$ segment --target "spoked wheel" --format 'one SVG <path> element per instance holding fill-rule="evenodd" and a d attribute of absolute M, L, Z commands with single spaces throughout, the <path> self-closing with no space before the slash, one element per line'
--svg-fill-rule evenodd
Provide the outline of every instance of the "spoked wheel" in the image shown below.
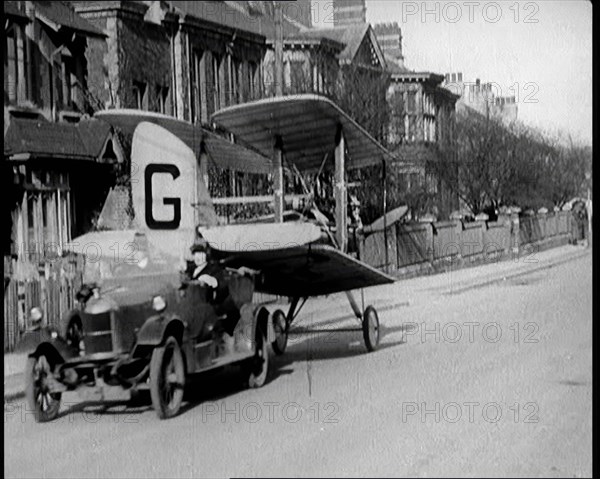
<path fill-rule="evenodd" d="M 170 418 L 176 415 L 179 411 L 183 398 L 185 382 L 185 373 L 183 357 L 178 341 L 170 335 L 163 346 L 155 348 L 152 355 L 150 366 L 150 391 L 153 406 L 159 418 L 164 419 Z"/>
<path fill-rule="evenodd" d="M 52 364 L 45 355 L 42 354 L 36 357 L 29 357 L 26 366 L 26 397 L 29 408 L 33 411 L 36 422 L 46 422 L 55 419 L 59 413 L 61 401 L 61 392 L 50 392 L 49 383 L 52 377 Z"/>
<path fill-rule="evenodd" d="M 369 352 L 375 351 L 379 345 L 380 337 L 380 326 L 377 312 L 373 306 L 368 306 L 363 313 L 362 324 L 363 335 L 366 347 Z"/>
<path fill-rule="evenodd" d="M 265 383 L 267 378 L 269 367 L 269 349 L 266 334 L 258 329 L 256 335 L 255 356 L 249 360 L 245 369 L 245 373 L 247 376 L 247 383 L 249 388 L 261 388 Z"/>
<path fill-rule="evenodd" d="M 288 334 L 289 324 L 286 316 L 282 310 L 278 309 L 273 314 L 273 318 L 272 318 L 275 335 L 275 340 L 271 343 L 273 351 L 277 355 L 282 355 L 285 351 L 287 346 L 288 338 Z"/>

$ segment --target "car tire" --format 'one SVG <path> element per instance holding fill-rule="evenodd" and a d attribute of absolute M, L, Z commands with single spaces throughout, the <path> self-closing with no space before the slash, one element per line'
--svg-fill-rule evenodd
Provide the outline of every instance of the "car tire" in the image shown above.
<path fill-rule="evenodd" d="M 173 336 L 169 336 L 163 345 L 158 347 L 153 350 L 150 366 L 150 393 L 153 406 L 157 414 L 160 419 L 167 419 L 173 417 L 179 412 L 183 398 L 185 383 L 185 370 L 183 356 L 178 342 Z"/>
<path fill-rule="evenodd" d="M 370 352 L 374 351 L 378 348 L 380 339 L 380 325 L 377 312 L 373 306 L 367 306 L 363 314 L 362 323 L 363 336 L 367 350 Z"/>
<path fill-rule="evenodd" d="M 246 380 L 248 388 L 261 388 L 266 382 L 269 371 L 270 361 L 268 344 L 266 334 L 257 328 L 255 347 L 255 356 L 246 362 L 245 373 Z"/>
<path fill-rule="evenodd" d="M 282 310 L 278 309 L 273 313 L 272 320 L 273 328 L 275 332 L 275 340 L 271 344 L 273 351 L 276 355 L 283 355 L 287 347 L 288 337 L 289 323 L 285 314 Z"/>
<path fill-rule="evenodd" d="M 36 422 L 46 422 L 51 421 L 58 416 L 60 408 L 62 395 L 60 392 L 52 393 L 48 392 L 47 387 L 43 384 L 43 380 L 47 375 L 52 374 L 53 365 L 43 353 L 35 357 L 28 357 L 25 373 L 26 385 L 26 389 L 25 393 L 28 406 L 34 414 L 34 418 Z"/>

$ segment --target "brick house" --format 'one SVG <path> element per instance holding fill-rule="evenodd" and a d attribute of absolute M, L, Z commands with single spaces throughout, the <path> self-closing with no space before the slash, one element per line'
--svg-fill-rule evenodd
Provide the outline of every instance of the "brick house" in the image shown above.
<path fill-rule="evenodd" d="M 67 4 L 60 2 L 4 2 L 5 28 L 4 73 L 4 137 L 3 186 L 8 193 L 3 205 L 3 217 L 8 227 L 2 238 L 3 254 L 24 259 L 33 259 L 59 252 L 65 243 L 91 226 L 113 177 L 114 166 L 121 157 L 121 148 L 111 128 L 101 122 L 84 118 L 94 109 L 96 100 L 87 88 L 87 62 L 85 54 L 90 40 L 103 38 L 104 34 L 75 13 Z"/>
<path fill-rule="evenodd" d="M 106 41 L 93 42 L 87 54 L 89 69 L 89 88 L 102 102 L 105 108 L 132 108 L 163 113 L 184 120 L 209 126 L 211 114 L 219 108 L 262 97 L 261 62 L 266 50 L 265 38 L 257 30 L 256 26 L 247 16 L 223 2 L 143 1 L 71 2 L 78 14 L 107 34 Z"/>
<path fill-rule="evenodd" d="M 428 71 L 420 72 L 412 71 L 404 65 L 401 29 L 396 22 L 375 25 L 374 30 L 381 43 L 390 76 L 390 82 L 387 92 L 387 100 L 390 107 L 390 117 L 388 125 L 388 148 L 400 158 L 405 158 L 416 166 L 409 171 L 397 171 L 391 173 L 396 175 L 395 201 L 399 203 L 406 202 L 413 207 L 413 215 L 419 216 L 425 213 L 433 213 L 438 219 L 445 218 L 457 207 L 458 201 L 449 188 L 427 171 L 426 165 L 438 151 L 452 139 L 456 105 L 459 96 L 449 89 L 444 87 L 445 76 Z"/>

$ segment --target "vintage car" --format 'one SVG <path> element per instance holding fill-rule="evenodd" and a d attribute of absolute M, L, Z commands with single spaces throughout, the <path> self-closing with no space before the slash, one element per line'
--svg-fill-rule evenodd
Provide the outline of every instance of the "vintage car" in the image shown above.
<path fill-rule="evenodd" d="M 116 388 L 133 392 L 149 387 L 152 404 L 159 418 L 169 418 L 177 414 L 181 406 L 187 375 L 235 363 L 239 364 L 249 387 L 261 387 L 265 382 L 269 366 L 269 339 L 275 340 L 275 333 L 269 323 L 269 312 L 265 306 L 252 303 L 255 277 L 253 272 L 223 269 L 218 288 L 190 278 L 172 258 L 164 258 L 143 235 L 135 234 L 136 255 L 115 261 L 110 232 L 93 233 L 95 244 L 102 245 L 103 254 L 85 263 L 84 284 L 77 296 L 79 306 L 63 317 L 59 328 L 48 327 L 43 311 L 38 307 L 32 309 L 31 316 L 34 326 L 22 339 L 18 349 L 29 352 L 26 373 L 26 398 L 38 422 L 49 421 L 58 416 L 63 391 L 77 390 L 83 398 L 104 399 L 110 390 Z M 238 322 L 233 332 L 234 344 L 224 344 L 223 323 L 232 319 Z"/>

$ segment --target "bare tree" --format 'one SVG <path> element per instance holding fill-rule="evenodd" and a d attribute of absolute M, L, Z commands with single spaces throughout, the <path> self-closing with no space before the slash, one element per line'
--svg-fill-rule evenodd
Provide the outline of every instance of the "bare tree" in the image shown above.
<path fill-rule="evenodd" d="M 561 206 L 579 192 L 585 180 L 586 171 L 591 171 L 591 149 L 576 145 L 571 141 L 566 146 L 555 138 L 520 124 L 505 125 L 498 119 L 485 117 L 470 109 L 457 115 L 455 137 L 446 148 L 440 149 L 439 154 L 430 159 L 428 166 L 443 181 L 454 190 L 474 215 L 489 208 L 496 209 L 502 205 L 518 204 L 523 208 L 538 208 L 542 206 Z"/>

